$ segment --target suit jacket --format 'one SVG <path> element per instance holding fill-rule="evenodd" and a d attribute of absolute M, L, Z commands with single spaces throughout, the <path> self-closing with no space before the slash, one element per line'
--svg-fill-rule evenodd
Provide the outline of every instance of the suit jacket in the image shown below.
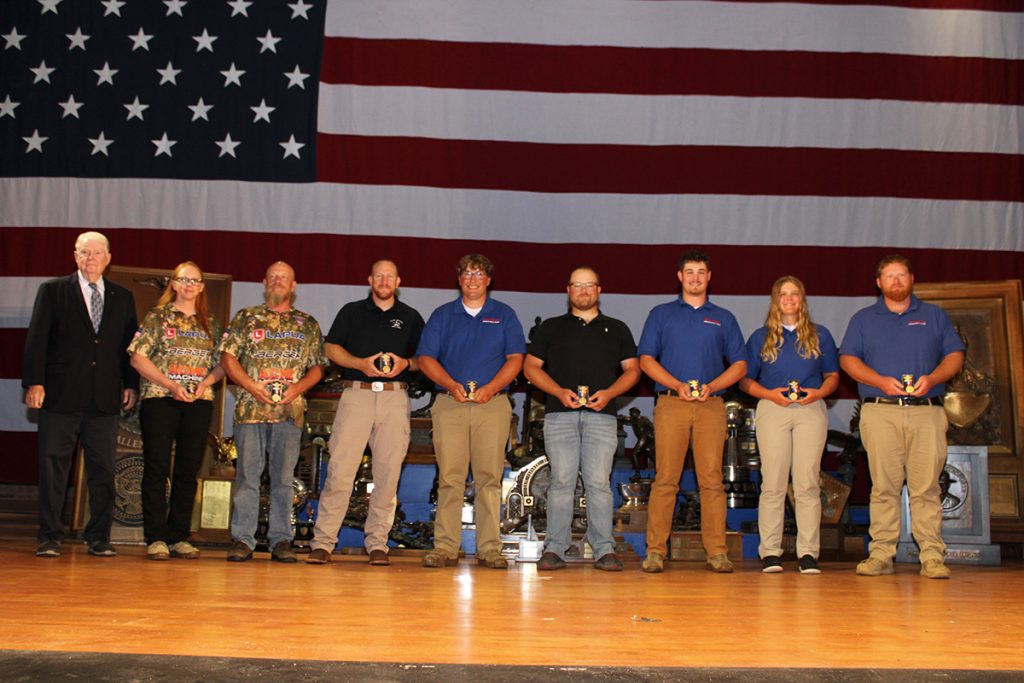
<path fill-rule="evenodd" d="M 45 390 L 43 409 L 59 413 L 80 412 L 91 406 L 101 413 L 114 414 L 120 411 L 122 388 L 139 389 L 138 373 L 131 367 L 127 347 L 137 327 L 134 299 L 130 291 L 106 279 L 103 314 L 99 332 L 94 331 L 76 273 L 48 281 L 39 286 L 25 345 L 22 383 L 25 388 L 42 383 Z"/>

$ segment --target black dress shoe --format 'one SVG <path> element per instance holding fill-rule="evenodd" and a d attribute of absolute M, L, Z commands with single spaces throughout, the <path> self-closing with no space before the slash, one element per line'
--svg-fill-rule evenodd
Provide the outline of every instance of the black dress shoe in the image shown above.
<path fill-rule="evenodd" d="M 390 564 L 389 556 L 387 552 L 379 549 L 370 551 L 368 561 L 371 566 L 386 566 Z"/>
<path fill-rule="evenodd" d="M 108 541 L 96 541 L 88 545 L 88 554 L 93 556 L 102 557 L 113 557 L 117 555 L 116 549 Z"/>
<path fill-rule="evenodd" d="M 37 557 L 52 558 L 60 557 L 61 553 L 61 544 L 57 541 L 49 540 L 41 542 L 38 546 L 35 553 Z"/>

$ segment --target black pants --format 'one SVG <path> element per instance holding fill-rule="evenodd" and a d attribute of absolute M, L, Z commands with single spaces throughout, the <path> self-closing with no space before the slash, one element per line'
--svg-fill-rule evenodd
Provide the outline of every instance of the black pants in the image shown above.
<path fill-rule="evenodd" d="M 90 543 L 109 540 L 115 494 L 114 469 L 118 414 L 109 415 L 88 411 L 73 413 L 57 413 L 40 409 L 38 437 L 39 478 L 38 499 L 40 524 L 38 534 L 39 541 L 62 541 L 64 534 L 62 513 L 76 442 L 80 441 L 83 449 L 86 480 L 89 497 L 90 517 L 83 534 L 86 541 Z"/>
<path fill-rule="evenodd" d="M 196 477 L 201 464 L 214 404 L 206 399 L 190 403 L 178 401 L 168 397 L 144 399 L 141 404 L 140 419 L 143 441 L 144 466 L 141 490 L 144 524 L 144 535 L 146 544 L 162 540 L 171 545 L 189 538 L 192 512 L 197 485 Z M 171 467 L 172 446 L 174 451 L 174 468 L 169 501 L 166 492 Z"/>

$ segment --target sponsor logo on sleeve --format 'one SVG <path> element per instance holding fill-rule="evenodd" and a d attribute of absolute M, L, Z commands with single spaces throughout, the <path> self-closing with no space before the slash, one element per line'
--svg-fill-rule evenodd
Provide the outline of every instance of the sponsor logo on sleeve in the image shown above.
<path fill-rule="evenodd" d="M 165 328 L 164 333 L 165 338 L 169 339 L 173 339 L 177 336 L 177 332 L 176 328 L 172 328 L 168 327 L 170 328 Z"/>
<path fill-rule="evenodd" d="M 261 328 L 257 329 L 253 329 L 252 338 L 255 341 L 262 341 L 265 337 L 265 329 Z"/>

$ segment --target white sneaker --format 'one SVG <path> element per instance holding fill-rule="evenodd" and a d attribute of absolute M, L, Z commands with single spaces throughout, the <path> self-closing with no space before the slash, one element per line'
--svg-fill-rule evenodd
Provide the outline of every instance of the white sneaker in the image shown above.
<path fill-rule="evenodd" d="M 169 550 L 171 556 L 184 559 L 198 559 L 200 555 L 200 551 L 187 541 L 181 541 L 172 545 Z"/>
<path fill-rule="evenodd" d="M 163 561 L 170 559 L 170 552 L 165 542 L 161 541 L 157 541 L 147 545 L 147 559 L 154 560 Z"/>

